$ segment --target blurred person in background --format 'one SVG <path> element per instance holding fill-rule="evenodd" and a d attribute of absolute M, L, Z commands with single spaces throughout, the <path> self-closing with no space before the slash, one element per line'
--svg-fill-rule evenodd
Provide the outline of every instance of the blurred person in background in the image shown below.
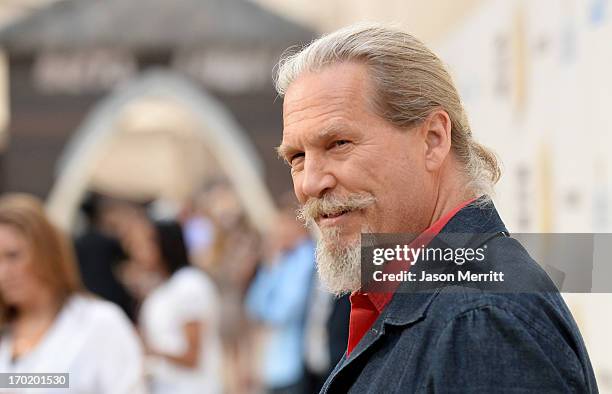
<path fill-rule="evenodd" d="M 349 336 L 350 304 L 348 295 L 337 297 L 325 289 L 319 281 L 315 271 L 312 279 L 313 283 L 311 292 L 308 298 L 309 302 L 305 330 L 305 341 L 304 362 L 305 366 L 304 383 L 304 393 L 318 393 L 335 366 L 340 361 L 346 350 Z"/>
<path fill-rule="evenodd" d="M 314 245 L 305 227 L 296 220 L 295 213 L 297 206 L 295 199 L 285 196 L 278 216 L 265 242 L 267 256 L 264 263 L 259 269 L 247 293 L 246 304 L 247 311 L 253 319 L 262 323 L 268 328 L 268 335 L 263 350 L 262 381 L 269 393 L 303 393 L 304 351 L 304 325 L 308 296 L 310 291 L 314 269 Z"/>
<path fill-rule="evenodd" d="M 139 325 L 149 355 L 148 370 L 151 376 L 153 393 L 181 394 L 204 393 L 221 393 L 223 389 L 221 374 L 222 350 L 219 335 L 219 303 L 216 289 L 213 283 L 204 271 L 194 266 L 190 266 L 181 226 L 173 221 L 156 222 L 148 253 L 135 257 L 145 270 L 157 272 L 162 279 L 161 283 L 145 298 L 140 312 Z"/>
<path fill-rule="evenodd" d="M 201 261 L 204 266 L 210 266 L 211 262 L 208 259 L 212 258 L 211 253 L 216 236 L 216 231 L 215 226 L 206 213 L 197 207 L 197 197 L 188 201 L 180 212 L 179 219 L 184 231 L 185 241 L 190 260 L 191 262 Z"/>
<path fill-rule="evenodd" d="M 253 367 L 258 344 L 257 331 L 254 324 L 247 318 L 244 303 L 245 294 L 254 276 L 257 265 L 261 259 L 261 238 L 250 222 L 231 184 L 223 178 L 216 178 L 206 184 L 194 198 L 191 217 L 198 217 L 204 222 L 211 225 L 210 239 L 199 237 L 205 244 L 200 243 L 200 249 L 193 254 L 195 264 L 205 269 L 212 277 L 219 287 L 220 304 L 223 312 L 221 316 L 222 338 L 225 352 L 223 374 L 227 393 L 239 393 L 250 392 L 258 386 L 256 374 Z"/>
<path fill-rule="evenodd" d="M 177 220 L 181 225 L 188 254 L 191 263 L 205 270 L 208 274 L 212 276 L 218 268 L 219 255 L 223 245 L 221 233 L 221 227 L 218 222 L 211 217 L 208 201 L 208 196 L 202 191 L 198 191 L 185 201 L 177 216 Z"/>
<path fill-rule="evenodd" d="M 134 298 L 139 308 L 146 297 L 166 279 L 166 273 L 162 270 L 158 269 L 159 264 L 157 262 L 159 254 L 158 236 L 155 229 L 145 211 L 143 210 L 138 210 L 127 216 L 121 234 L 121 243 L 123 248 L 126 253 L 126 259 L 120 266 L 118 270 L 118 277 Z"/>
<path fill-rule="evenodd" d="M 72 250 L 67 239 L 50 223 L 39 200 L 28 195 L 17 194 L 0 197 L 0 371 L 14 373 L 69 373 L 69 389 L 54 391 L 76 393 L 145 393 L 145 389 L 142 365 L 142 350 L 135 330 L 119 307 L 85 292 L 81 284 Z M 19 392 L 41 392 L 36 389 L 25 389 Z"/>
<path fill-rule="evenodd" d="M 77 258 L 83 283 L 88 290 L 95 294 L 120 306 L 133 322 L 135 319 L 135 301 L 115 274 L 118 265 L 125 259 L 125 255 L 112 223 L 109 223 L 109 217 L 120 207 L 113 207 L 111 202 L 106 201 L 105 197 L 92 191 L 86 198 L 81 207 L 87 219 L 87 226 L 85 230 L 75 241 L 75 246 Z"/>

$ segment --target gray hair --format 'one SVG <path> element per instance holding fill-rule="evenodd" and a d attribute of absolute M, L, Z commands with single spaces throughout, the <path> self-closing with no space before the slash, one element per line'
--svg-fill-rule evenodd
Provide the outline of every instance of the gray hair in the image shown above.
<path fill-rule="evenodd" d="M 441 108 L 447 112 L 451 121 L 451 147 L 459 161 L 464 165 L 464 170 L 470 181 L 469 187 L 479 194 L 492 195 L 494 185 L 501 175 L 498 159 L 494 153 L 474 140 L 464 108 L 452 79 L 441 60 L 419 40 L 413 36 L 400 30 L 376 24 L 357 24 L 341 29 L 317 39 L 299 51 L 289 50 L 282 57 L 278 65 L 275 83 L 277 91 L 282 97 L 291 83 L 302 73 L 318 71 L 328 65 L 346 62 L 361 62 L 367 66 L 376 91 L 373 104 L 381 116 L 400 128 L 410 128 L 424 120 L 434 111 Z"/>

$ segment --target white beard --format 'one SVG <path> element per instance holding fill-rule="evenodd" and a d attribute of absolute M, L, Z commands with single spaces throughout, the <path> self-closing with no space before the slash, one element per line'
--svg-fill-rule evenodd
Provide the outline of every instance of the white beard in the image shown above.
<path fill-rule="evenodd" d="M 317 268 L 321 283 L 332 293 L 339 296 L 359 290 L 361 286 L 361 237 L 358 233 L 355 240 L 346 241 L 343 245 L 341 234 L 341 227 L 322 228 L 317 244 L 316 253 Z M 316 227 L 315 218 L 326 213 L 338 213 L 344 211 L 364 209 L 376 202 L 374 196 L 369 193 L 357 193 L 342 197 L 326 194 L 322 198 L 310 199 L 298 210 L 298 218 L 310 227 Z M 368 226 L 364 225 L 361 232 L 371 232 Z"/>
<path fill-rule="evenodd" d="M 322 232 L 320 238 L 317 243 L 316 254 L 316 258 L 317 268 L 320 280 L 326 289 L 337 296 L 339 296 L 359 290 L 361 286 L 361 251 L 360 238 L 341 247 L 340 228 L 331 228 Z"/>

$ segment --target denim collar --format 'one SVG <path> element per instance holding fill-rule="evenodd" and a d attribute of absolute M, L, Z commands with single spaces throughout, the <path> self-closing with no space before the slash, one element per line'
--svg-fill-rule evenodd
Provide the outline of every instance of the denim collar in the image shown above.
<path fill-rule="evenodd" d="M 459 211 L 446 225 L 432 242 L 430 247 L 471 247 L 479 245 L 496 236 L 502 234 L 509 234 L 492 201 L 485 196 L 482 196 Z M 346 365 L 358 357 L 378 339 L 384 334 L 386 325 L 403 326 L 413 323 L 423 318 L 430 304 L 441 289 L 420 293 L 396 293 L 381 315 L 346 359 L 346 355 L 342 364 Z"/>
<path fill-rule="evenodd" d="M 501 234 L 509 234 L 492 201 L 485 196 L 482 196 L 459 211 L 446 225 L 432 242 L 431 246 L 459 248 L 464 247 L 476 247 Z M 423 317 L 427 308 L 440 290 L 422 293 L 412 293 L 407 296 L 394 296 L 379 320 L 385 324 L 398 325 L 405 325 L 416 321 Z"/>

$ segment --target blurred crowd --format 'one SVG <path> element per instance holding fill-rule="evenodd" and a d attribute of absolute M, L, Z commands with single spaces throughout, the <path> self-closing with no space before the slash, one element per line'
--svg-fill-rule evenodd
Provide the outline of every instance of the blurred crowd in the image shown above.
<path fill-rule="evenodd" d="M 91 191 L 82 203 L 82 216 L 72 236 L 65 235 L 50 222 L 39 199 L 25 194 L 11 194 L 0 197 L 0 369 L 4 372 L 69 372 L 71 392 L 114 393 L 316 393 L 346 348 L 350 305 L 347 298 L 333 298 L 317 281 L 314 262 L 315 244 L 307 229 L 296 218 L 297 204 L 292 195 L 282 196 L 274 223 L 266 234 L 259 233 L 248 219 L 230 185 L 222 179 L 212 181 L 180 207 L 163 201 L 130 201 Z"/>

